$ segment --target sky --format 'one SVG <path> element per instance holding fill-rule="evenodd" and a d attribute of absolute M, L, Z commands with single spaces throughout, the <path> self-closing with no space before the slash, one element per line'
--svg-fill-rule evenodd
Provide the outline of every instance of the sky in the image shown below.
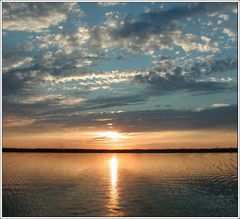
<path fill-rule="evenodd" d="M 2 92 L 3 114 L 3 147 L 34 148 L 115 148 L 186 148 L 237 147 L 237 6 L 237 2 L 165 3 L 161 2 L 115 3 L 98 2 L 92 3 L 66 2 L 56 3 L 44 2 L 24 3 L 2 2 Z"/>

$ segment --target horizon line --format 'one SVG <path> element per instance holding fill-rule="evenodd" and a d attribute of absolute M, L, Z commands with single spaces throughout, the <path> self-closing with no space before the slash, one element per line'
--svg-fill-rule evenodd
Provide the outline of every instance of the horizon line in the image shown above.
<path fill-rule="evenodd" d="M 238 148 L 228 147 L 230 148 L 220 148 L 217 147 L 213 148 L 186 148 L 166 149 L 91 149 L 71 148 L 2 148 L 2 152 L 29 152 L 48 153 L 215 153 L 234 152 L 238 152 Z"/>

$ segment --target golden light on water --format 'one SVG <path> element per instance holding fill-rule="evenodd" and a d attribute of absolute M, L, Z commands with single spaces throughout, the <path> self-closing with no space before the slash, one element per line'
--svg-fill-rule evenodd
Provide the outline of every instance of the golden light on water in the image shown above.
<path fill-rule="evenodd" d="M 110 161 L 109 163 L 111 172 L 111 181 L 112 189 L 116 189 L 117 183 L 117 177 L 118 165 L 118 161 L 115 156 L 113 156 Z"/>
<path fill-rule="evenodd" d="M 118 215 L 120 212 L 118 209 L 117 211 L 115 210 L 119 208 L 118 191 L 117 183 L 118 175 L 118 159 L 114 156 L 112 156 L 112 157 L 109 161 L 110 174 L 111 178 L 110 198 L 108 205 L 108 208 L 117 216 L 122 216 L 120 215 L 122 214 Z"/>

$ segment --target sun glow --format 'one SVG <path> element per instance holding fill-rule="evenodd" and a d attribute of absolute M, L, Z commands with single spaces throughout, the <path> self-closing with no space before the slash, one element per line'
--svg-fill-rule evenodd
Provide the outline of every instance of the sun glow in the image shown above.
<path fill-rule="evenodd" d="M 102 132 L 98 133 L 98 136 L 100 137 L 116 140 L 120 140 L 125 139 L 128 137 L 118 132 L 108 131 L 106 132 Z"/>

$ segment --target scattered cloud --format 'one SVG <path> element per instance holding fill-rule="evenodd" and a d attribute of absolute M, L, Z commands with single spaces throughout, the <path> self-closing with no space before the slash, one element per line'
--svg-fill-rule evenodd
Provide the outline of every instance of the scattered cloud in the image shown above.
<path fill-rule="evenodd" d="M 45 3 L 41 2 L 41 3 L 20 2 L 16 3 L 12 2 L 4 2 L 2 11 L 3 15 L 3 29 L 6 30 L 27 31 L 32 32 L 37 32 L 46 31 L 47 28 L 53 25 L 56 25 L 63 21 L 67 19 L 67 14 L 76 7 L 76 3 L 59 3 L 51 2 Z M 80 13 L 80 9 L 75 9 L 79 11 Z"/>
<path fill-rule="evenodd" d="M 219 14 L 219 18 L 223 19 L 225 21 L 229 20 L 229 16 L 225 14 L 221 14 L 220 16 Z"/>
<path fill-rule="evenodd" d="M 232 80 L 212 80 L 206 79 L 206 76 L 217 75 L 215 73 L 232 71 L 237 69 L 237 61 L 230 58 L 222 59 L 211 57 L 192 61 L 191 59 L 189 63 L 186 59 L 184 64 L 178 64 L 177 60 L 170 57 L 163 57 L 154 63 L 154 67 L 150 69 L 148 73 L 143 75 L 139 74 L 134 76 L 135 82 L 141 83 L 148 84 L 153 91 L 163 95 L 167 93 L 176 91 L 181 90 L 193 92 L 216 92 L 226 90 L 224 91 L 233 89 L 227 84 Z"/>
<path fill-rule="evenodd" d="M 229 37 L 236 37 L 236 34 L 229 29 L 228 28 L 224 28 L 223 30 L 223 34 L 224 33 Z"/>
<path fill-rule="evenodd" d="M 173 45 L 180 46 L 185 52 L 193 51 L 195 50 L 201 52 L 210 52 L 214 53 L 219 52 L 218 43 L 206 37 L 202 37 L 202 43 L 196 41 L 196 37 L 193 34 L 183 33 L 181 24 L 179 21 L 182 19 L 186 19 L 191 16 L 191 18 L 204 13 L 227 12 L 233 9 L 233 4 L 223 3 L 201 3 L 197 4 L 189 4 L 183 7 L 172 8 L 167 10 L 150 11 L 143 13 L 138 16 L 128 15 L 124 17 L 117 16 L 117 18 L 111 17 L 105 26 L 95 26 L 92 30 L 92 39 L 94 45 L 102 48 L 123 47 L 132 52 L 144 52 L 147 54 L 153 54 L 158 50 L 173 50 Z"/>
<path fill-rule="evenodd" d="M 4 126 L 5 130 L 40 131 L 79 129 L 114 129 L 126 132 L 209 129 L 231 129 L 236 128 L 237 109 L 234 98 L 237 92 L 236 21 L 237 4 L 214 2 L 164 4 L 160 3 L 141 5 L 137 11 L 131 9 L 132 4 L 115 2 L 89 3 L 89 7 L 81 7 L 82 3 L 28 2 L 3 2 L 3 68 L 2 83 Z M 91 6 L 96 13 L 88 13 Z M 179 100 L 181 95 L 186 98 Z M 186 108 L 181 107 L 186 104 Z M 226 95 L 228 99 L 226 104 Z"/>

